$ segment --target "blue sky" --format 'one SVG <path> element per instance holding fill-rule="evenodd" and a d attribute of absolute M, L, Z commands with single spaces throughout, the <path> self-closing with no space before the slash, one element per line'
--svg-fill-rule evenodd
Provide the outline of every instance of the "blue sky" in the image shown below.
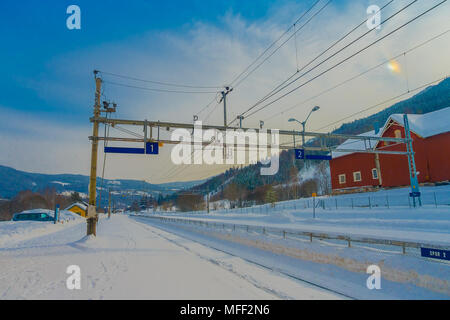
<path fill-rule="evenodd" d="M 221 86 L 227 84 L 300 16 L 316 0 L 294 1 L 283 0 L 165 1 L 27 1 L 0 1 L 0 59 L 1 63 L 0 124 L 0 164 L 9 165 L 22 170 L 51 173 L 88 173 L 90 122 L 94 93 L 93 68 L 151 80 Z M 331 4 L 298 34 L 298 61 L 292 40 L 250 77 L 229 97 L 229 118 L 235 116 L 292 73 L 298 63 L 305 63 L 343 34 L 367 17 L 366 8 L 371 4 L 384 5 L 389 0 L 333 0 Z M 344 65 L 325 78 L 310 85 L 246 122 L 248 126 L 257 126 L 260 119 L 270 118 L 273 113 L 312 96 L 321 90 L 403 51 L 449 28 L 450 5 L 446 3 L 442 7 Z M 405 71 L 395 74 L 382 67 L 368 76 L 311 102 L 322 106 L 321 111 L 310 120 L 311 129 L 320 127 L 342 116 L 401 93 L 405 88 Z M 119 104 L 118 117 L 186 122 L 212 99 L 214 95 L 159 94 L 118 87 L 104 83 L 104 97 Z M 164 149 L 159 159 L 111 158 L 108 178 L 144 178 L 154 182 L 201 178 L 219 172 L 225 168 L 194 168 L 181 176 L 169 177 L 158 175 L 161 166 L 167 167 L 169 151 Z M 413 87 L 446 75 L 450 71 L 448 36 L 408 56 L 409 83 Z M 367 39 L 366 45 L 439 1 L 420 0 Z M 285 118 L 289 116 L 301 118 L 308 112 L 308 104 L 266 122 L 273 128 L 293 128 Z M 67 30 L 66 25 L 66 7 L 76 3 L 81 9 L 81 30 Z M 224 115 L 211 107 L 202 117 L 212 112 L 208 122 L 219 123 Z M 395 0 L 383 14 L 391 14 L 411 0 Z M 105 80 L 130 83 L 105 76 Z M 404 70 L 407 61 L 397 61 Z M 124 168 L 124 163 L 129 163 L 130 169 Z M 375 112 L 389 105 L 381 105 Z M 358 33 L 365 32 L 364 25 Z"/>
<path fill-rule="evenodd" d="M 61 105 L 41 96 L 35 90 L 22 86 L 26 79 L 39 77 L 44 73 L 51 75 L 52 70 L 48 66 L 52 59 L 84 48 L 94 47 L 113 41 L 123 41 L 153 30 L 160 31 L 183 32 L 183 28 L 197 21 L 217 23 L 219 16 L 226 12 L 236 12 L 250 19 L 262 19 L 274 1 L 232 1 L 145 1 L 141 0 L 125 1 L 42 1 L 24 0 L 26 1 L 2 1 L 0 5 L 1 16 L 0 25 L 2 32 L 2 44 L 0 52 L 0 58 L 3 62 L 0 84 L 8 94 L 1 97 L 1 104 L 22 110 L 28 110 L 32 112 L 56 112 L 61 109 Z M 68 30 L 65 25 L 67 16 L 66 9 L 71 4 L 77 4 L 82 9 L 82 30 Z M 71 113 L 70 109 L 75 106 L 65 100 L 67 111 L 77 118 L 79 113 Z"/>

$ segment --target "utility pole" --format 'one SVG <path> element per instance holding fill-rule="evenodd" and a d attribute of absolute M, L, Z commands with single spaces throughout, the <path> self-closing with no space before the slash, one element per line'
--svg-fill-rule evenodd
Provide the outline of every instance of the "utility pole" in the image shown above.
<path fill-rule="evenodd" d="M 227 120 L 226 103 L 226 97 L 229 93 L 233 91 L 233 88 L 231 88 L 227 86 L 224 91 L 221 92 L 222 96 L 221 100 L 219 101 L 222 102 L 223 100 L 224 112 L 224 126 L 227 127 Z"/>
<path fill-rule="evenodd" d="M 300 121 L 294 118 L 291 118 L 287 121 L 292 122 L 297 122 L 301 124 L 302 126 L 302 147 L 305 151 L 305 127 L 308 120 L 312 113 L 319 110 L 321 108 L 318 106 L 314 106 L 309 113 L 307 117 L 304 121 Z M 306 160 L 305 163 L 306 168 L 308 168 L 308 163 Z M 305 153 L 304 151 L 306 158 L 306 150 Z M 294 144 L 295 146 L 295 143 Z"/>
<path fill-rule="evenodd" d="M 240 115 L 236 117 L 238 118 L 236 119 L 239 119 L 239 128 L 243 129 L 242 128 L 242 121 L 244 118 L 244 116 Z"/>
<path fill-rule="evenodd" d="M 100 107 L 101 87 L 102 81 L 98 76 L 97 78 L 98 71 L 94 70 L 95 80 L 96 84 L 95 99 L 94 109 L 93 130 L 92 140 L 91 161 L 90 177 L 89 190 L 89 202 L 87 220 L 87 235 L 92 235 L 96 236 L 96 225 L 98 217 L 96 211 L 96 188 L 97 166 L 98 140 L 99 127 Z"/>

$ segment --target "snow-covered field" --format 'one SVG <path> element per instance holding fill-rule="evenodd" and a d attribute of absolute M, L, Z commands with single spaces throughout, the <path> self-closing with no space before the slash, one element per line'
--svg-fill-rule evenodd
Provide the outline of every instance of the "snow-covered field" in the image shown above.
<path fill-rule="evenodd" d="M 86 227 L 84 223 L 65 224 L 63 228 L 41 236 L 36 236 L 27 240 L 11 241 L 0 249 L 0 299 L 293 299 L 339 299 L 344 297 L 336 293 L 290 278 L 267 269 L 192 241 L 123 215 L 113 215 L 111 219 L 101 218 L 98 227 L 98 234 L 96 238 L 84 238 Z M 65 282 L 69 276 L 66 272 L 68 265 L 79 265 L 81 272 L 81 290 L 68 290 Z"/>
<path fill-rule="evenodd" d="M 280 273 L 301 279 L 357 299 L 450 299 L 450 265 L 444 262 L 427 260 L 416 256 L 406 255 L 388 250 L 368 248 L 364 246 L 353 246 L 349 248 L 345 245 L 334 244 L 327 241 L 316 241 L 302 240 L 290 238 L 274 237 L 255 232 L 248 233 L 243 230 L 238 230 L 206 228 L 198 225 L 182 224 L 175 222 L 163 222 L 143 216 L 134 216 L 135 220 L 155 226 L 161 229 L 196 241 L 202 244 L 245 259 L 276 271 Z M 366 286 L 367 275 L 366 270 L 368 266 L 375 264 L 381 268 L 382 284 L 380 290 L 369 290 Z"/>

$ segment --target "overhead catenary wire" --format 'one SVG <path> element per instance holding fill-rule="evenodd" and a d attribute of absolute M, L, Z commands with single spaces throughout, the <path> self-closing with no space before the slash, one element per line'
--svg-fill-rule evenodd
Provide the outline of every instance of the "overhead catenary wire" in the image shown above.
<path fill-rule="evenodd" d="M 305 82 L 287 92 L 280 96 L 248 115 L 245 117 L 247 118 L 256 113 L 264 109 L 304 86 L 308 84 L 327 73 L 359 54 L 393 34 L 431 11 L 435 9 L 447 1 L 448 0 L 444 0 L 410 20 L 395 29 L 382 37 L 376 40 L 354 53 L 339 62 L 327 69 Z"/>
<path fill-rule="evenodd" d="M 244 115 L 255 108 L 262 103 L 280 92 L 292 84 L 305 76 L 326 62 L 354 44 L 375 30 L 376 29 L 370 29 L 337 51 L 306 71 L 301 74 L 296 78 L 288 83 L 297 73 L 296 72 L 257 102 L 240 115 Z M 380 23 L 381 25 L 389 21 L 396 16 L 408 8 L 419 0 L 414 0 L 402 8 Z M 344 39 L 353 32 L 359 28 L 360 24 L 346 35 L 337 41 L 337 42 L 327 49 L 325 51 L 329 50 L 335 45 Z M 335 67 L 341 64 L 368 48 L 366 48 L 339 63 Z M 321 54 L 315 58 L 306 65 L 309 65 L 319 57 L 323 54 Z M 277 101 L 286 95 L 283 95 L 274 101 Z M 332 68 L 322 73 L 324 74 L 334 68 Z M 391 3 L 390 1 L 385 7 Z M 311 81 L 315 79 L 314 77 Z M 303 70 L 304 68 L 300 69 Z"/>
<path fill-rule="evenodd" d="M 213 86 L 197 85 L 183 84 L 164 82 L 162 81 L 148 80 L 134 77 L 115 73 L 107 72 L 98 70 L 101 74 L 108 75 L 116 77 L 135 81 L 147 83 L 158 84 L 158 85 L 175 87 L 184 88 L 205 89 L 219 89 L 223 86 Z"/>
<path fill-rule="evenodd" d="M 112 85 L 125 87 L 143 90 L 155 92 L 175 93 L 188 94 L 215 94 L 218 92 L 216 91 L 197 91 L 177 90 L 166 89 L 154 88 L 144 87 L 138 86 L 122 83 L 115 82 L 107 80 L 103 80 L 104 83 L 108 83 Z"/>
<path fill-rule="evenodd" d="M 308 66 L 334 47 L 341 42 L 351 34 L 356 31 L 359 27 L 366 23 L 366 18 L 363 21 L 336 41 L 310 61 L 299 69 L 298 66 L 296 71 L 286 79 L 274 88 L 267 94 L 248 109 L 245 112 L 241 113 L 241 116 L 244 116 L 245 113 L 248 112 L 263 102 L 273 94 L 276 91 L 300 72 L 304 70 Z M 395 0 L 391 0 L 383 6 L 377 13 L 381 12 L 384 9 Z M 231 125 L 232 123 L 228 124 Z"/>
<path fill-rule="evenodd" d="M 266 57 L 254 68 L 243 78 L 242 78 L 234 85 L 234 89 L 235 88 L 241 83 L 245 80 L 255 71 L 266 61 L 282 47 L 293 37 L 301 30 L 307 25 L 327 7 L 333 0 L 328 0 L 326 4 L 323 6 L 313 15 L 300 27 L 291 35 L 279 46 L 272 52 Z"/>
<path fill-rule="evenodd" d="M 376 104 L 365 108 L 358 111 L 338 120 L 316 129 L 314 129 L 314 131 L 318 131 L 339 123 L 343 121 L 351 118 L 355 116 L 382 105 L 396 100 L 404 96 L 414 92 L 425 88 L 448 78 L 449 76 L 447 75 L 442 77 L 438 79 L 424 84 L 407 91 Z"/>
<path fill-rule="evenodd" d="M 284 32 L 273 42 L 249 65 L 239 74 L 234 78 L 230 84 L 232 85 L 253 66 L 258 60 L 262 57 L 279 41 L 289 32 L 293 25 L 292 25 Z M 294 23 L 294 24 L 298 23 L 301 19 L 313 9 L 321 0 L 317 0 L 314 4 L 297 19 Z"/>
<path fill-rule="evenodd" d="M 378 68 L 386 65 L 389 61 L 397 59 L 414 51 L 445 35 L 447 35 L 450 31 L 448 28 L 447 30 L 420 43 L 402 53 L 385 60 L 382 62 L 374 66 L 369 68 L 364 71 L 341 82 L 309 98 L 288 108 L 278 112 L 264 119 L 265 122 L 276 117 L 285 113 L 308 102 L 313 100 L 333 90 L 354 80 Z M 409 91 L 409 84 L 407 87 Z"/>

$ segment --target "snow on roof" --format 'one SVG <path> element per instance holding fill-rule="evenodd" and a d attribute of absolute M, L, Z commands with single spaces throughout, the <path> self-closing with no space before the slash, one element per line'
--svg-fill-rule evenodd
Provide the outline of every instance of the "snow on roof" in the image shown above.
<path fill-rule="evenodd" d="M 369 146 L 368 142 L 367 140 L 366 144 L 364 140 L 353 139 L 349 139 L 340 145 L 339 145 L 337 149 L 341 149 L 362 150 L 366 150 Z M 339 152 L 333 151 L 332 154 L 332 158 L 336 158 L 351 154 L 354 152 Z M 359 136 L 364 136 L 379 137 L 381 133 L 381 131 L 379 131 L 376 135 L 374 130 L 358 135 Z M 371 142 L 370 148 L 374 148 L 376 144 L 376 140 L 371 140 L 370 144 Z"/>
<path fill-rule="evenodd" d="M 408 114 L 408 119 L 411 131 L 424 138 L 430 137 L 441 133 L 450 132 L 450 107 L 446 108 L 424 114 Z M 403 118 L 403 114 L 391 114 L 387 120 L 383 128 L 376 135 L 374 130 L 358 135 L 361 136 L 381 136 L 387 128 L 388 124 L 392 120 L 403 126 L 404 126 Z M 348 139 L 343 144 L 339 145 L 337 149 L 365 150 L 366 146 L 364 140 Z M 352 152 L 338 152 L 332 151 L 332 158 L 337 158 L 354 153 Z M 373 140 L 373 143 L 370 147 L 374 148 L 376 144 Z"/>
<path fill-rule="evenodd" d="M 87 208 L 87 205 L 85 203 L 81 202 L 77 202 L 72 204 L 71 205 L 64 209 L 65 210 L 70 210 L 72 207 L 77 206 L 84 210 L 88 209 Z"/>
<path fill-rule="evenodd" d="M 425 138 L 450 131 L 450 107 L 446 108 L 424 114 L 408 114 L 408 119 L 410 126 L 410 130 L 422 137 Z M 384 129 L 387 125 L 391 119 L 404 127 L 403 114 L 392 114 L 388 119 L 386 123 Z"/>
<path fill-rule="evenodd" d="M 54 211 L 53 210 L 45 209 L 31 209 L 29 210 L 25 210 L 21 212 L 18 213 L 23 214 L 29 214 L 42 213 L 46 213 L 52 216 L 53 216 Z"/>

